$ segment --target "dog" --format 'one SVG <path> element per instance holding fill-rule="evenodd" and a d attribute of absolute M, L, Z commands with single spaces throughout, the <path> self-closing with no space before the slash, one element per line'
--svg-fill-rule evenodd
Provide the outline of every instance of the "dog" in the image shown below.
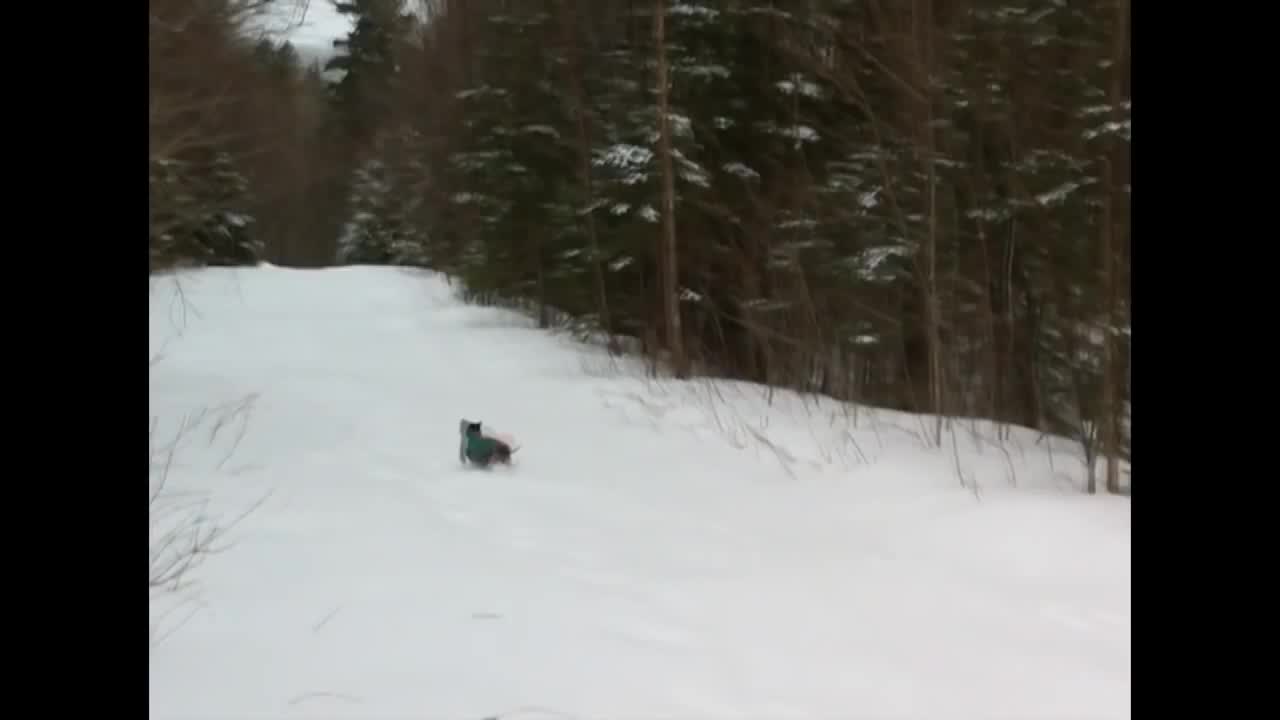
<path fill-rule="evenodd" d="M 514 451 L 510 443 L 504 439 L 486 435 L 483 431 L 481 422 L 464 419 L 459 422 L 460 441 L 459 458 L 464 465 L 468 463 L 483 467 L 487 467 L 496 462 L 507 465 L 511 465 L 511 457 Z"/>

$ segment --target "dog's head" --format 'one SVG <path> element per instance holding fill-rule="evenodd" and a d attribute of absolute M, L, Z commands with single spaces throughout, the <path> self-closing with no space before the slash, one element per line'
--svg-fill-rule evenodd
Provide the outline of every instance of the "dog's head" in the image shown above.
<path fill-rule="evenodd" d="M 465 418 L 459 421 L 459 434 L 464 436 L 471 433 L 479 433 L 481 430 L 481 423 L 470 421 Z"/>

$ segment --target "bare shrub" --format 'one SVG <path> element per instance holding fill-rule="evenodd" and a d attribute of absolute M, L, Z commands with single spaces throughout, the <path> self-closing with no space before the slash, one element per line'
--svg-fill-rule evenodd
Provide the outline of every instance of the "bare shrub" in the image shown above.
<path fill-rule="evenodd" d="M 212 512 L 210 494 L 173 488 L 170 479 L 179 451 L 197 431 L 208 425 L 208 443 L 215 442 L 224 428 L 235 425 L 239 427 L 231 449 L 218 464 L 219 469 L 233 453 L 244 433 L 252 397 L 211 412 L 204 409 L 183 418 L 174 434 L 166 442 L 157 439 L 158 421 L 153 417 L 149 431 L 150 458 L 149 477 L 149 590 L 153 612 L 150 630 L 151 644 L 155 646 L 179 628 L 195 611 L 190 608 L 196 597 L 191 591 L 196 587 L 194 571 L 210 556 L 230 548 L 228 533 L 266 500 L 266 495 L 243 511 L 229 518 L 219 518 Z M 157 610 L 157 601 L 165 598 L 175 599 L 174 605 Z M 177 622 L 171 622 L 173 613 L 188 610 L 187 615 Z"/>

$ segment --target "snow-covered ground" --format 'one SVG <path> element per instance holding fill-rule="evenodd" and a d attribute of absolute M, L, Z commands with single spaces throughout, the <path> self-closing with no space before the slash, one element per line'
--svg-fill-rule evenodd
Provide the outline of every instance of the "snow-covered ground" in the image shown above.
<path fill-rule="evenodd" d="M 929 419 L 837 406 L 740 384 L 654 382 L 505 311 L 463 306 L 440 277 L 417 271 L 365 267 L 302 271 L 263 267 L 151 280 L 153 485 L 168 476 L 153 510 L 153 544 L 173 522 L 228 523 L 227 547 L 187 573 L 188 588 L 152 595 L 151 714 L 153 718 L 626 718 L 1117 718 L 1130 716 L 1130 501 L 1080 493 L 1083 472 L 1077 448 L 1021 431 L 999 444 L 990 429 L 965 420 L 944 432 L 942 449 L 928 448 Z M 484 421 L 520 440 L 516 467 L 483 472 L 459 466 L 457 425 L 461 417 Z"/>

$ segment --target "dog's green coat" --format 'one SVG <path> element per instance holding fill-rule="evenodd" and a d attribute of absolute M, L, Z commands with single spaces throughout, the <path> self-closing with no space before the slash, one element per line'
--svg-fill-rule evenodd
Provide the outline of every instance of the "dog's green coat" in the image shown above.
<path fill-rule="evenodd" d="M 501 441 L 485 436 L 476 430 L 468 429 L 465 435 L 464 453 L 470 462 L 480 465 L 487 465 L 494 458 Z"/>

